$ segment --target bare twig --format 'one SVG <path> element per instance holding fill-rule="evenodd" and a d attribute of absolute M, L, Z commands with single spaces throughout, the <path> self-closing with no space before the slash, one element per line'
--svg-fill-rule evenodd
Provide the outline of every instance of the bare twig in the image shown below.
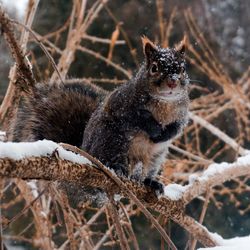
<path fill-rule="evenodd" d="M 15 20 L 11 20 L 11 22 L 12 22 L 23 27 L 26 30 L 32 35 L 39 45 L 40 47 L 43 51 L 51 63 L 55 71 L 58 75 L 59 78 L 62 84 L 64 84 L 63 81 L 63 80 L 59 71 L 54 61 L 54 60 L 46 48 L 43 44 L 39 39 L 33 30 L 27 26 Z"/>
<path fill-rule="evenodd" d="M 231 138 L 216 127 L 202 118 L 198 116 L 191 113 L 189 113 L 190 118 L 195 122 L 198 123 L 207 129 L 213 134 L 215 135 L 230 146 L 237 152 L 239 152 L 240 155 L 245 155 L 248 153 L 244 148 L 239 145 Z"/>
<path fill-rule="evenodd" d="M 124 232 L 122 226 L 120 222 L 120 220 L 115 203 L 114 202 L 113 197 L 111 197 L 110 200 L 109 210 L 114 224 L 116 229 L 117 234 L 119 238 L 119 240 L 120 246 L 122 250 L 128 250 L 130 249 Z"/>

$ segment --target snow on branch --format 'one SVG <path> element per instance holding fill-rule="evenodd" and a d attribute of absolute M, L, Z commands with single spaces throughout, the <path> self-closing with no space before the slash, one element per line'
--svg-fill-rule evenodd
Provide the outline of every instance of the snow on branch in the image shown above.
<path fill-rule="evenodd" d="M 249 249 L 250 243 L 250 236 L 241 237 L 237 237 L 229 239 L 224 239 L 219 235 L 215 233 L 213 234 L 211 234 L 213 238 L 217 239 L 221 246 L 214 247 L 210 248 L 200 248 L 197 250 L 209 250 L 207 249 L 214 250 L 239 250 L 237 249 L 245 250 Z"/>
<path fill-rule="evenodd" d="M 250 171 L 250 154 L 243 156 L 238 158 L 235 162 L 231 163 L 221 162 L 223 163 L 214 163 L 209 166 L 199 177 L 193 174 L 189 184 L 184 186 L 176 184 L 170 184 L 165 187 L 164 191 L 166 196 L 173 200 L 183 200 L 185 204 L 189 203 L 189 202 L 203 193 L 210 188 L 214 187 L 214 186 L 223 184 L 225 182 L 238 177 L 243 176 L 249 175 Z"/>
<path fill-rule="evenodd" d="M 184 203 L 189 203 L 193 199 L 203 193 L 210 188 L 214 186 L 219 185 L 225 182 L 238 177 L 242 176 L 249 175 L 250 171 L 250 154 L 240 157 L 233 163 L 227 163 L 225 162 L 217 164 L 215 163 L 210 165 L 206 171 L 199 177 L 193 179 L 191 184 L 189 184 L 183 196 Z"/>
<path fill-rule="evenodd" d="M 7 143 L 0 142 L 0 158 L 9 158 L 15 160 L 21 160 L 25 158 L 32 157 L 39 157 L 51 155 L 55 152 L 56 152 L 61 159 L 68 160 L 74 163 L 85 164 L 90 164 L 91 166 L 91 162 L 87 159 L 82 156 L 76 154 L 66 150 L 56 143 L 52 141 L 46 140 L 41 140 L 43 141 L 38 141 L 34 143 L 22 142 L 18 143 L 6 142 Z"/>

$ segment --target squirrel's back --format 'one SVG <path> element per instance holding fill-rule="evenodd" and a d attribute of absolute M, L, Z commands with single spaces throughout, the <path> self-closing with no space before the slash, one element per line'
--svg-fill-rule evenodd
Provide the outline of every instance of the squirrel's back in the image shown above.
<path fill-rule="evenodd" d="M 20 105 L 17 115 L 9 132 L 9 139 L 16 142 L 23 141 L 33 141 L 45 139 L 52 140 L 56 142 L 63 142 L 80 147 L 82 143 L 84 129 L 91 115 L 97 107 L 105 95 L 106 93 L 104 90 L 94 85 L 87 83 L 80 83 L 76 82 L 62 85 L 54 84 L 37 84 L 33 96 L 26 96 Z"/>

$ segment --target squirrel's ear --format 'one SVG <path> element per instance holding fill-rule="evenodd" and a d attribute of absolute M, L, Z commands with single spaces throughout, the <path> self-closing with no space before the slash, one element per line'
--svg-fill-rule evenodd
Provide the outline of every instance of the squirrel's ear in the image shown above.
<path fill-rule="evenodd" d="M 176 47 L 176 51 L 179 52 L 183 57 L 185 55 L 185 51 L 187 43 L 187 36 L 185 35 L 183 39 Z"/>
<path fill-rule="evenodd" d="M 144 54 L 148 63 L 150 62 L 150 59 L 152 59 L 152 55 L 157 51 L 157 46 L 145 36 L 142 36 L 141 39 L 142 39 L 143 49 Z"/>

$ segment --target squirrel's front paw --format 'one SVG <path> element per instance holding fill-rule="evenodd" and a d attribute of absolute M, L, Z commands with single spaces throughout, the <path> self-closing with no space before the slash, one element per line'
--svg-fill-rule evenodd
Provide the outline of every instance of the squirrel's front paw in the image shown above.
<path fill-rule="evenodd" d="M 150 178 L 145 178 L 144 181 L 144 185 L 149 187 L 153 189 L 154 189 L 154 190 L 158 196 L 159 195 L 160 195 L 164 193 L 164 185 L 160 182 L 156 180 L 154 180 Z"/>
<path fill-rule="evenodd" d="M 160 137 L 162 131 L 162 127 L 160 123 L 157 122 L 150 111 L 143 109 L 139 109 L 137 113 L 138 117 L 137 123 L 136 125 L 142 130 L 147 133 L 150 138 Z"/>

